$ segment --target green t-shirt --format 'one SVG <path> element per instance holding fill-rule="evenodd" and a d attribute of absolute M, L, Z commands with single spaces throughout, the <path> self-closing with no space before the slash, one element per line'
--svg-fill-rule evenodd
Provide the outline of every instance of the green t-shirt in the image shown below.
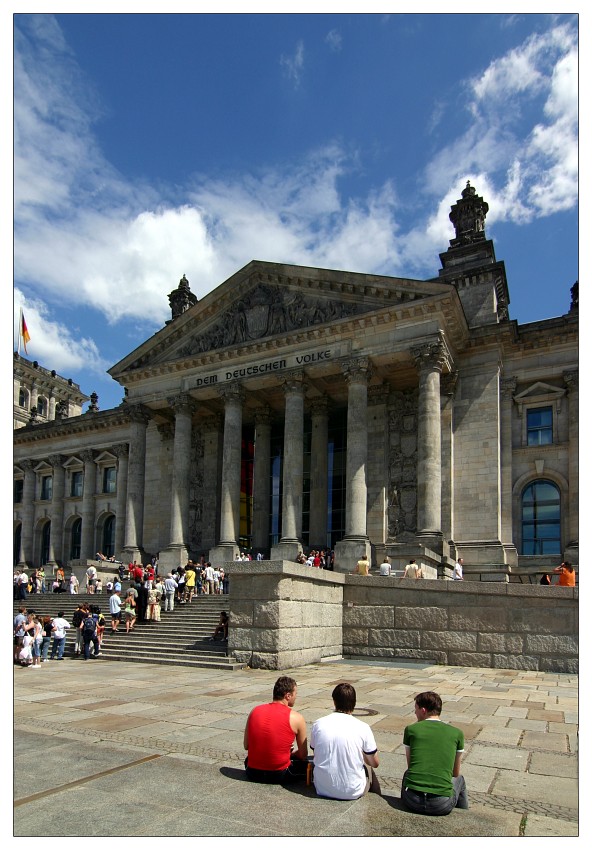
<path fill-rule="evenodd" d="M 406 786 L 415 790 L 447 797 L 452 795 L 453 789 L 451 780 L 456 754 L 464 750 L 464 733 L 459 729 L 440 721 L 426 719 L 405 727 L 403 744 L 410 750 L 410 758 L 406 778 Z"/>

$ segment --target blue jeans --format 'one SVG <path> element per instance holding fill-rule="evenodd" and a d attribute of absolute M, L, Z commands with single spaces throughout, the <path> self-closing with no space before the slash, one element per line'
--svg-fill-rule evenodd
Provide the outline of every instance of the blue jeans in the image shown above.
<path fill-rule="evenodd" d="M 41 650 L 41 654 L 42 660 L 47 661 L 48 652 L 51 640 L 51 636 L 44 636 L 42 641 Z"/>
<path fill-rule="evenodd" d="M 402 779 L 401 799 L 405 806 L 414 812 L 434 816 L 448 815 L 456 807 L 464 809 L 469 809 L 465 780 L 463 776 L 452 777 L 453 793 L 451 797 L 440 796 L 411 789 L 406 787 L 407 770 Z"/>
<path fill-rule="evenodd" d="M 54 636 L 52 650 L 51 655 L 51 659 L 54 659 L 57 651 L 57 655 L 58 659 L 62 659 L 66 640 L 65 636 L 62 638 L 58 638 Z"/>
<path fill-rule="evenodd" d="M 98 640 L 96 635 L 89 637 L 83 635 L 84 649 L 84 658 L 86 659 L 90 658 L 90 644 L 92 643 L 94 647 L 94 656 L 97 656 L 99 653 L 99 647 Z"/>

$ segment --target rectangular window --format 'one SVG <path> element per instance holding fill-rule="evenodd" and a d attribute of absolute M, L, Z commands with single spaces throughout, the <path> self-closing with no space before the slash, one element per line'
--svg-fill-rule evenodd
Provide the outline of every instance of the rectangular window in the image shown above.
<path fill-rule="evenodd" d="M 53 477 L 50 475 L 42 476 L 41 483 L 41 500 L 46 500 L 48 501 L 52 499 L 52 491 Z"/>
<path fill-rule="evenodd" d="M 14 503 L 17 504 L 23 502 L 23 490 L 24 482 L 21 478 L 14 481 Z"/>
<path fill-rule="evenodd" d="M 553 418 L 552 407 L 546 407 L 544 408 L 535 408 L 527 411 L 527 446 L 533 446 L 550 445 L 553 441 Z"/>
<path fill-rule="evenodd" d="M 103 470 L 103 493 L 116 493 L 116 467 L 108 467 Z"/>
<path fill-rule="evenodd" d="M 81 497 L 83 494 L 83 471 L 76 471 L 72 473 L 71 482 L 71 491 L 70 495 L 73 497 Z"/>

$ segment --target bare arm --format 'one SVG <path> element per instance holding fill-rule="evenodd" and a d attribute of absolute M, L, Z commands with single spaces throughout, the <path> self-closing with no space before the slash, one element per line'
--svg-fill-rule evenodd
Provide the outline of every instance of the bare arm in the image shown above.
<path fill-rule="evenodd" d="M 363 753 L 364 762 L 373 768 L 377 768 L 379 765 L 379 759 L 377 753 L 371 754 Z"/>
<path fill-rule="evenodd" d="M 460 776 L 460 769 L 462 757 L 462 753 L 457 752 L 453 768 L 452 777 L 456 777 Z"/>
<path fill-rule="evenodd" d="M 408 768 L 410 765 L 410 747 L 406 746 L 405 749 L 406 758 L 407 766 Z"/>
<path fill-rule="evenodd" d="M 305 720 L 298 712 L 292 711 L 290 718 L 290 724 L 296 736 L 296 743 L 297 747 L 296 754 L 298 758 L 305 760 L 308 755 L 308 750 L 306 724 Z"/>

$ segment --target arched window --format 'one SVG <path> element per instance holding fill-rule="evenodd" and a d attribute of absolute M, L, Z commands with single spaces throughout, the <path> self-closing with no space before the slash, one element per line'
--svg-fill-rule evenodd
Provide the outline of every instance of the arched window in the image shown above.
<path fill-rule="evenodd" d="M 561 553 L 560 494 L 558 487 L 549 480 L 536 480 L 526 487 L 522 495 L 522 555 L 544 555 Z"/>
<path fill-rule="evenodd" d="M 41 564 L 44 565 L 48 563 L 49 559 L 50 545 L 51 523 L 49 520 L 43 527 L 41 537 Z"/>
<path fill-rule="evenodd" d="M 109 557 L 115 554 L 115 515 L 110 515 L 105 520 L 103 528 L 103 535 L 102 552 L 105 556 Z"/>
<path fill-rule="evenodd" d="M 22 386 L 19 391 L 19 406 L 23 408 L 27 409 L 29 404 L 29 392 Z"/>
<path fill-rule="evenodd" d="M 48 404 L 47 399 L 43 397 L 39 397 L 37 402 L 37 406 L 38 414 L 46 418 L 48 414 Z"/>
<path fill-rule="evenodd" d="M 71 529 L 70 559 L 79 559 L 81 551 L 81 536 L 82 522 L 81 518 L 77 518 L 74 522 Z"/>

